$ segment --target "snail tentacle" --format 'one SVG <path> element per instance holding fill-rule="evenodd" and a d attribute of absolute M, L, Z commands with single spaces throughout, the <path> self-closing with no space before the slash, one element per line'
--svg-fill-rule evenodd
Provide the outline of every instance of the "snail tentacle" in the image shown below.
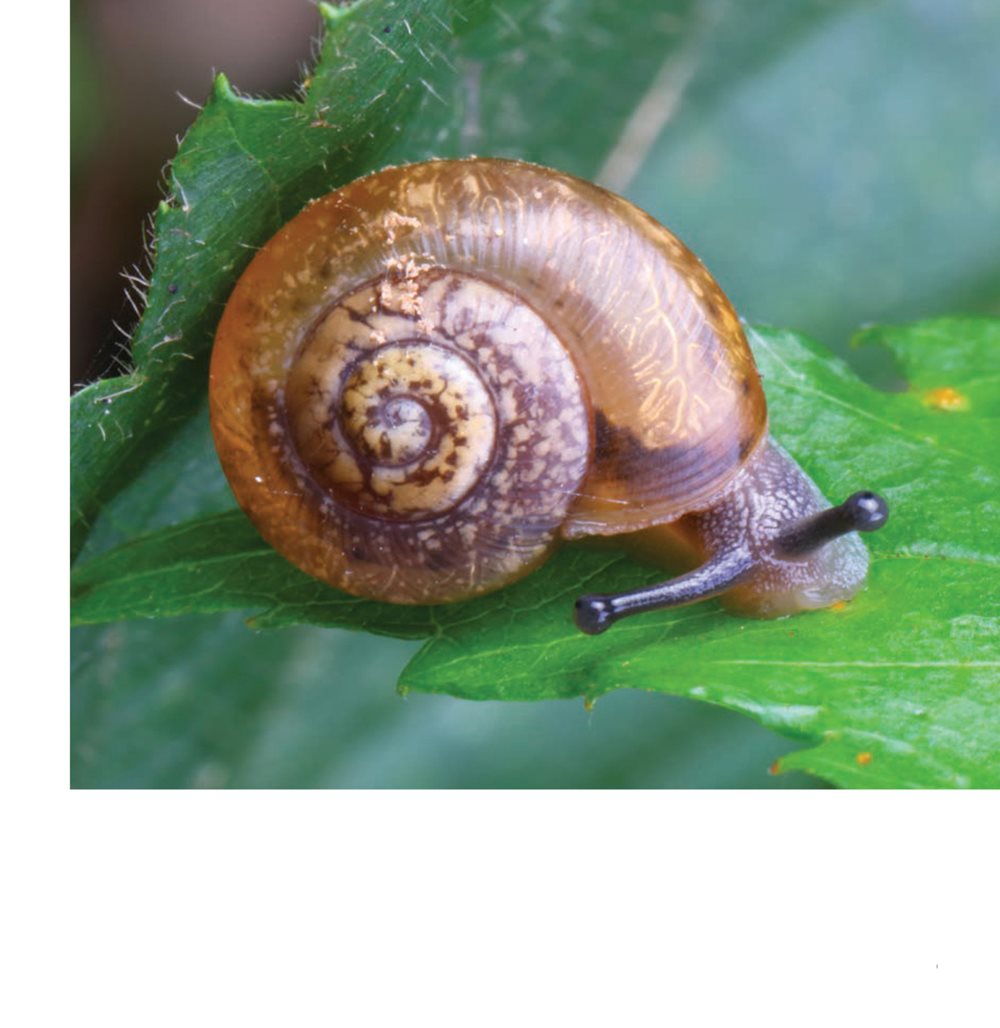
<path fill-rule="evenodd" d="M 811 552 L 831 541 L 852 531 L 871 532 L 880 529 L 888 519 L 888 506 L 882 497 L 870 491 L 860 491 L 853 494 L 840 505 L 831 507 L 792 525 L 775 539 L 775 550 L 787 556 L 803 555 Z"/>
<path fill-rule="evenodd" d="M 744 549 L 719 554 L 692 571 L 652 586 L 615 594 L 590 594 L 582 596 L 576 601 L 574 612 L 575 623 L 584 633 L 593 635 L 602 633 L 618 620 L 628 615 L 689 604 L 718 595 L 740 581 L 752 567 L 752 556 Z"/>

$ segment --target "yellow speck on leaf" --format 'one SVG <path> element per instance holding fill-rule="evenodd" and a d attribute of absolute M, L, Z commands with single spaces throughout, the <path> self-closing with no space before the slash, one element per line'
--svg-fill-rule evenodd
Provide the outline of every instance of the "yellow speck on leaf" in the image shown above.
<path fill-rule="evenodd" d="M 872 755 L 869 751 L 864 751 L 856 754 L 856 760 L 859 765 L 866 766 L 871 763 Z"/>
<path fill-rule="evenodd" d="M 967 397 L 952 387 L 944 386 L 929 390 L 924 395 L 923 400 L 925 405 L 941 410 L 951 412 L 966 411 L 970 407 Z"/>

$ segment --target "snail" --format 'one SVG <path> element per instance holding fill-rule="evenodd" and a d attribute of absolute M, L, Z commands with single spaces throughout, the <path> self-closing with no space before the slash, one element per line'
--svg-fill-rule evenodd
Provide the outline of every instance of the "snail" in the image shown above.
<path fill-rule="evenodd" d="M 695 255 L 653 218 L 619 196 L 567 174 L 515 160 L 467 158 L 385 168 L 312 202 L 259 250 L 235 286 L 217 329 L 210 370 L 210 415 L 218 454 L 237 500 L 269 543 L 308 574 L 355 595 L 396 603 L 436 605 L 487 593 L 520 579 L 545 561 L 560 541 L 610 535 L 673 568 L 684 557 L 698 566 L 661 584 L 621 594 L 583 596 L 574 608 L 578 628 L 594 635 L 625 615 L 717 596 L 734 612 L 772 617 L 849 599 L 867 575 L 868 552 L 856 533 L 880 528 L 888 514 L 882 498 L 860 491 L 835 508 L 770 435 L 762 385 L 738 317 L 721 289 Z"/>

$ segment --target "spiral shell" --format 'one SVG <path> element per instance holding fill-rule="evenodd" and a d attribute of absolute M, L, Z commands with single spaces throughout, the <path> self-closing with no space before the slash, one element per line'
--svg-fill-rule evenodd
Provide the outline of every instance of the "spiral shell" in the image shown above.
<path fill-rule="evenodd" d="M 306 572 L 354 593 L 399 602 L 443 602 L 492 590 L 527 573 L 545 558 L 559 538 L 632 531 L 707 507 L 767 431 L 764 399 L 748 347 L 730 304 L 696 257 L 658 223 L 624 200 L 571 176 L 515 161 L 468 159 L 389 168 L 311 203 L 262 249 L 239 280 L 220 322 L 211 366 L 211 417 L 219 456 L 238 500 L 270 543 Z"/>

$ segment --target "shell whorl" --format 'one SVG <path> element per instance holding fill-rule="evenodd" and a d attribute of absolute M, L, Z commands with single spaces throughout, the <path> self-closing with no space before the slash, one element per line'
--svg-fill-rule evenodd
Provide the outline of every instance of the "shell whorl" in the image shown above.
<path fill-rule="evenodd" d="M 254 483 L 232 470 L 237 461 L 223 459 L 238 497 L 264 534 L 289 559 L 312 574 L 358 594 L 400 602 L 445 602 L 493 589 L 530 571 L 548 555 L 587 469 L 591 447 L 588 407 L 573 360 L 539 315 L 516 297 L 479 277 L 412 265 L 397 268 L 341 297 L 313 320 L 290 358 L 283 379 L 259 380 L 251 402 Z"/>
<path fill-rule="evenodd" d="M 441 602 L 491 590 L 526 573 L 545 558 L 559 536 L 627 533 L 707 506 L 767 432 L 763 393 L 736 315 L 717 285 L 695 256 L 653 219 L 622 199 L 571 176 L 515 161 L 468 159 L 389 168 L 318 199 L 284 227 L 257 255 L 235 288 L 218 329 L 211 371 L 211 413 L 217 448 L 236 497 L 272 545 L 307 572 L 354 593 L 401 602 Z"/>

